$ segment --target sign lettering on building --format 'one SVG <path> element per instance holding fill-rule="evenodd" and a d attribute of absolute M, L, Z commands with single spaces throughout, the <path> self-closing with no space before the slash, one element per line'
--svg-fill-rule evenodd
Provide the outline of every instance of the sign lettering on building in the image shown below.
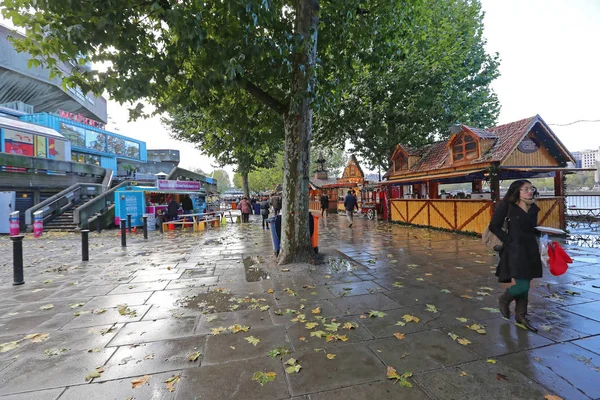
<path fill-rule="evenodd" d="M 194 181 L 188 181 L 166 180 L 157 180 L 157 188 L 160 190 L 169 190 L 192 191 L 199 191 L 201 188 L 201 183 Z"/>
<path fill-rule="evenodd" d="M 58 112 L 60 117 L 68 119 L 88 125 L 97 128 L 105 130 L 105 124 L 101 122 L 86 117 L 79 113 L 75 113 L 64 111 L 59 109 Z"/>
<path fill-rule="evenodd" d="M 537 152 L 539 149 L 541 145 L 538 139 L 531 137 L 525 137 L 521 143 L 517 147 L 519 151 L 526 154 L 533 153 Z"/>

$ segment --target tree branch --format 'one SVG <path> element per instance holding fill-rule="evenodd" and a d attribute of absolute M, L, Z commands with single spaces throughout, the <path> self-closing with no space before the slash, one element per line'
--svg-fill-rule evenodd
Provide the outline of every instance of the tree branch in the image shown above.
<path fill-rule="evenodd" d="M 245 89 L 248 93 L 260 101 L 273 110 L 282 115 L 287 112 L 287 105 L 285 105 L 257 86 L 251 82 L 244 78 L 238 78 L 237 80 L 241 87 Z"/>

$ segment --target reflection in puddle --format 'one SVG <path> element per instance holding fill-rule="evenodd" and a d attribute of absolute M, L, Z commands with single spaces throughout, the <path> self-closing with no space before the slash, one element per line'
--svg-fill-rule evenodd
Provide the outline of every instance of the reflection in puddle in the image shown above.
<path fill-rule="evenodd" d="M 260 259 L 257 255 L 252 257 L 248 257 L 243 259 L 243 263 L 245 271 L 246 279 L 247 282 L 255 282 L 265 280 L 270 278 L 269 274 L 261 268 L 256 265 L 260 265 Z"/>
<path fill-rule="evenodd" d="M 569 245 L 584 247 L 596 248 L 600 248 L 600 235 L 580 234 L 572 234 L 567 237 L 566 242 Z"/>
<path fill-rule="evenodd" d="M 219 290 L 186 297 L 177 301 L 177 304 L 181 307 L 199 310 L 203 312 L 222 312 L 231 311 L 232 299 L 234 296 L 227 291 L 217 291 Z"/>

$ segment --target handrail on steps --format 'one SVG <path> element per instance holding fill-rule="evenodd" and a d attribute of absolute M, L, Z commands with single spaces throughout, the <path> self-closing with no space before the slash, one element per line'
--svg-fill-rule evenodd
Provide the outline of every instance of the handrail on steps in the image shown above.
<path fill-rule="evenodd" d="M 119 188 L 132 184 L 128 181 L 126 181 L 104 192 L 90 201 L 76 208 L 73 213 L 73 221 L 79 226 L 84 222 L 86 222 L 98 213 L 104 213 L 114 202 L 114 192 Z"/>
<path fill-rule="evenodd" d="M 26 210 L 25 213 L 25 222 L 28 227 L 33 225 L 33 214 L 39 210 L 43 210 L 43 215 L 44 219 L 53 214 L 58 210 L 62 211 L 80 198 L 82 194 L 91 195 L 99 195 L 102 191 L 102 185 L 91 183 L 76 183 L 58 193 Z"/>

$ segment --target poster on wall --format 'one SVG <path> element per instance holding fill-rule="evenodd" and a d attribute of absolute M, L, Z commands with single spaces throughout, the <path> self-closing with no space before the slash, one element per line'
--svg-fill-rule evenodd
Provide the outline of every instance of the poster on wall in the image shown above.
<path fill-rule="evenodd" d="M 121 191 L 115 192 L 117 201 L 115 213 L 115 223 L 118 225 L 121 219 L 127 220 L 127 215 L 131 214 L 132 226 L 142 226 L 142 217 L 145 212 L 144 201 L 144 192 Z"/>
<path fill-rule="evenodd" d="M 46 138 L 41 136 L 35 136 L 35 156 L 38 157 L 46 158 L 47 157 L 47 153 Z"/>
<path fill-rule="evenodd" d="M 5 149 L 3 150 L 7 153 L 28 156 L 34 156 L 34 150 L 33 135 L 24 133 L 23 132 L 6 129 L 4 129 Z"/>

